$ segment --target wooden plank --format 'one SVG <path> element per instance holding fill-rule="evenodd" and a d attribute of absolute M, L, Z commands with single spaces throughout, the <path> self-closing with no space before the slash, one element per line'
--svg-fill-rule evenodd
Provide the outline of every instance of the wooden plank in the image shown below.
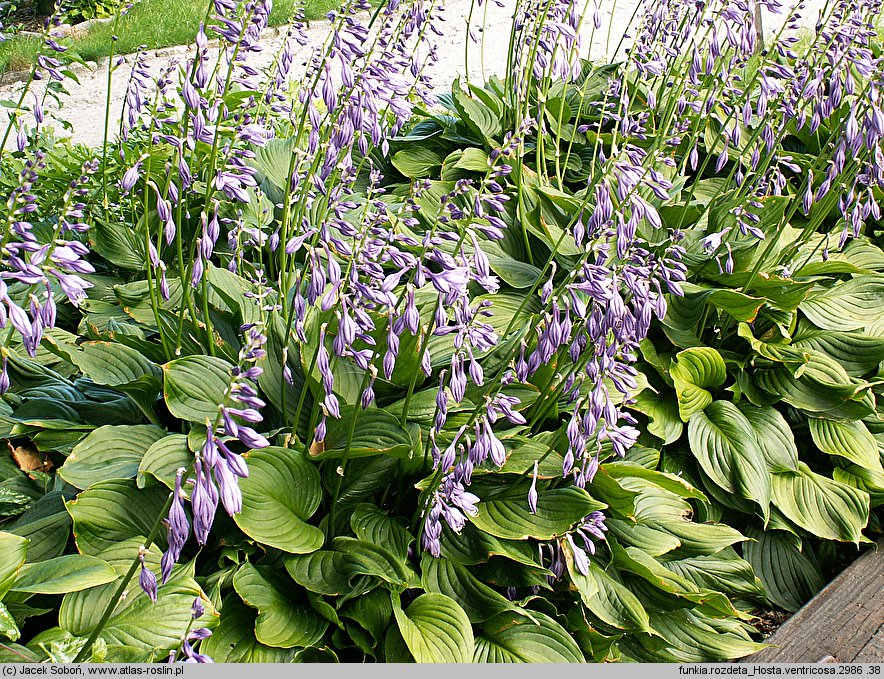
<path fill-rule="evenodd" d="M 765 643 L 773 645 L 740 661 L 784 663 L 788 662 L 815 663 L 828 656 L 832 656 L 835 662 L 881 662 L 884 657 L 884 538 L 875 549 L 868 550 L 790 618 Z"/>
<path fill-rule="evenodd" d="M 860 651 L 854 659 L 855 663 L 884 663 L 884 625 L 877 630 L 875 635 L 869 643 L 864 647 Z"/>

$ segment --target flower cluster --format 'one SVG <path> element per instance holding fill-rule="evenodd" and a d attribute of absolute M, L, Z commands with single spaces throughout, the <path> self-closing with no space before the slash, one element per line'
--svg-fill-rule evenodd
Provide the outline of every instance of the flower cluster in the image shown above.
<path fill-rule="evenodd" d="M 271 443 L 251 426 L 262 421 L 260 410 L 265 404 L 258 396 L 256 381 L 263 370 L 255 364 L 264 359 L 266 338 L 256 325 L 242 327 L 246 340 L 242 349 L 223 403 L 219 404 L 219 413 L 215 421 L 206 423 L 205 441 L 193 463 L 194 476 L 187 481 L 190 486 L 190 500 L 193 516 L 193 534 L 200 545 L 206 545 L 219 502 L 231 516 L 242 510 L 242 498 L 237 479 L 248 477 L 248 468 L 244 457 L 232 449 L 232 442 L 237 441 L 249 449 L 268 447 Z M 190 535 L 191 527 L 184 505 L 187 495 L 183 489 L 183 480 L 190 470 L 181 468 L 177 470 L 171 504 L 165 523 L 168 546 L 161 559 L 161 574 L 163 583 L 168 581 Z M 141 586 L 149 593 L 156 588 L 156 577 L 142 564 Z"/>
<path fill-rule="evenodd" d="M 89 161 L 83 165 L 81 176 L 72 182 L 60 200 L 57 224 L 51 239 L 42 240 L 35 232 L 32 223 L 40 218 L 34 187 L 45 164 L 44 152 L 38 150 L 33 158 L 26 160 L 17 185 L 11 192 L 6 202 L 6 225 L 0 240 L 0 329 L 11 325 L 18 335 L 26 352 L 33 357 L 46 329 L 54 327 L 57 313 L 54 286 L 58 287 L 70 303 L 77 306 L 85 299 L 87 289 L 93 285 L 81 276 L 95 271 L 86 258 L 89 250 L 79 237 L 89 229 L 83 220 L 85 205 L 81 200 L 89 191 L 84 187 L 97 168 L 97 162 Z M 8 383 L 5 360 L 0 375 L 0 394 Z"/>
<path fill-rule="evenodd" d="M 219 405 L 219 416 L 214 424 L 207 423 L 206 441 L 195 461 L 195 478 L 191 501 L 194 512 L 194 531 L 197 541 L 202 545 L 207 541 L 219 499 L 228 513 L 232 515 L 242 511 L 242 498 L 237 479 L 248 476 L 247 466 L 242 456 L 232 451 L 228 444 L 233 440 L 237 440 L 248 448 L 260 448 L 270 446 L 269 441 L 250 426 L 263 421 L 259 411 L 265 404 L 257 395 L 256 381 L 262 370 L 255 363 L 267 355 L 263 347 L 267 340 L 257 327 L 246 327 L 247 341 L 240 354 L 240 367 L 235 368 L 228 392 L 229 403 Z"/>

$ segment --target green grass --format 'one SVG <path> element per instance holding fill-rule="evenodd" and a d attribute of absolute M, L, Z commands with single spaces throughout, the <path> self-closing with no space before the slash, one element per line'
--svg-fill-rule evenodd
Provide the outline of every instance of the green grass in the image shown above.
<path fill-rule="evenodd" d="M 35 38 L 21 37 L 8 37 L 5 41 L 0 44 L 0 73 L 4 73 L 8 71 L 21 71 L 29 69 L 34 61 L 34 57 L 39 46 L 39 40 Z"/>
<path fill-rule="evenodd" d="M 119 54 L 136 52 L 143 44 L 152 49 L 192 43 L 200 22 L 206 14 L 207 0 L 141 0 L 120 20 L 117 32 L 118 38 L 115 50 Z M 29 70 L 33 63 L 40 40 L 24 37 L 11 36 L 0 44 L 0 72 Z M 113 32 L 112 23 L 96 25 L 83 38 L 64 41 L 71 51 L 85 60 L 95 60 L 109 55 Z M 270 25 L 274 26 L 288 23 L 296 4 L 297 0 L 275 0 L 270 17 Z M 308 20 L 322 17 L 330 10 L 340 6 L 342 0 L 307 0 L 305 11 Z"/>

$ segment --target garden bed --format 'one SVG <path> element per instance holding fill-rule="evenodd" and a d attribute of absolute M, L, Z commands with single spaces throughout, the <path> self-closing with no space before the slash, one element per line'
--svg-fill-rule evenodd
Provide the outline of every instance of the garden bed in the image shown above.
<path fill-rule="evenodd" d="M 884 175 L 877 4 L 834 2 L 809 36 L 792 20 L 762 49 L 754 7 L 726 2 L 646 5 L 612 63 L 585 59 L 601 17 L 570 2 L 518 2 L 500 75 L 433 88 L 427 77 L 442 16 L 432 3 L 352 4 L 330 19 L 328 38 L 300 62 L 301 26 L 261 59 L 270 4 L 216 1 L 189 57 L 168 65 L 138 60 L 131 72 L 107 71 L 107 112 L 115 84 L 125 92 L 119 128 L 105 112 L 100 147 L 61 142 L 46 121 L 47 98 L 64 95 L 66 52 L 48 34 L 15 102 L 0 150 L 0 183 L 8 199 L 0 252 L 0 435 L 12 450 L 0 465 L 0 661 L 231 662 L 695 662 L 744 658 L 762 649 L 752 610 L 799 611 L 855 548 L 881 535 L 884 429 L 879 416 L 884 362 L 884 260 L 877 203 Z M 481 63 L 481 50 L 466 40 L 464 60 Z M 482 28 L 478 4 L 465 15 Z"/>

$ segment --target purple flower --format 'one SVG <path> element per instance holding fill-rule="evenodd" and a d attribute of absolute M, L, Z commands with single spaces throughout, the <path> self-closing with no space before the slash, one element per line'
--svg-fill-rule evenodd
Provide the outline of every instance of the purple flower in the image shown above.
<path fill-rule="evenodd" d="M 194 534 L 199 544 L 203 545 L 207 543 L 209 534 L 217 508 L 219 498 L 217 489 L 208 477 L 203 468 L 201 461 L 197 458 L 195 465 L 196 476 L 191 494 L 191 503 L 194 519 L 193 524 Z"/>
<path fill-rule="evenodd" d="M 189 633 L 187 638 L 182 644 L 182 650 L 185 658 L 183 662 L 188 663 L 213 663 L 213 660 L 207 655 L 196 652 L 193 648 L 190 642 L 194 640 L 205 638 L 211 635 L 211 631 L 204 629 L 193 630 Z"/>
<path fill-rule="evenodd" d="M 182 479 L 185 469 L 181 468 L 177 471 L 173 495 L 173 499 L 166 522 L 168 547 L 161 560 L 162 583 L 167 582 L 172 572 L 172 567 L 178 560 L 190 533 L 190 525 L 184 509 L 183 501 L 186 497 L 182 489 Z"/>

